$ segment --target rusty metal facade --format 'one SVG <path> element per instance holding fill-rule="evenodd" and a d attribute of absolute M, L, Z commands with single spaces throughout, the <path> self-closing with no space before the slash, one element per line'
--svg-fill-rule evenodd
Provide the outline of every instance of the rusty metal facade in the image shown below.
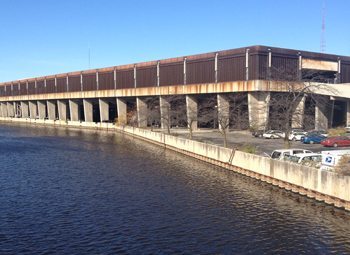
<path fill-rule="evenodd" d="M 252 46 L 252 47 L 236 49 L 176 58 L 107 68 L 77 72 L 10 82 L 0 84 L 0 96 L 32 95 L 37 94 L 71 92 L 83 91 L 104 90 L 179 85 L 186 85 L 208 83 L 253 80 L 293 80 L 299 77 L 300 56 L 310 59 L 326 61 L 336 61 L 340 63 L 339 82 L 346 83 L 350 82 L 350 57 L 341 56 L 268 47 L 264 46 Z"/>

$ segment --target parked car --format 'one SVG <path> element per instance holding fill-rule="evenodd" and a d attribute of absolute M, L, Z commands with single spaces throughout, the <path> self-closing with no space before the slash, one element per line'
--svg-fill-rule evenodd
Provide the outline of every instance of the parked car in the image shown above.
<path fill-rule="evenodd" d="M 290 155 L 294 155 L 304 153 L 313 153 L 313 152 L 309 150 L 299 149 L 282 149 L 280 150 L 275 150 L 271 153 L 270 157 L 273 159 L 282 160 Z"/>
<path fill-rule="evenodd" d="M 285 161 L 286 160 L 296 163 L 301 164 L 306 166 L 310 166 L 319 167 L 321 166 L 322 155 L 319 153 L 299 153 L 301 154 L 290 155 L 285 157 Z"/>
<path fill-rule="evenodd" d="M 262 138 L 265 131 L 263 130 L 255 130 L 257 131 L 252 131 L 252 136 L 257 137 L 258 137 Z"/>
<path fill-rule="evenodd" d="M 306 135 L 307 133 L 305 130 L 301 129 L 292 129 L 290 133 L 291 134 L 298 133 L 302 133 Z"/>
<path fill-rule="evenodd" d="M 345 136 L 338 136 L 334 137 L 330 137 L 322 141 L 321 144 L 326 147 L 337 147 L 346 146 L 350 146 L 350 138 Z"/>
<path fill-rule="evenodd" d="M 306 135 L 321 135 L 327 137 L 328 137 L 328 134 L 326 130 L 312 130 L 308 131 Z"/>
<path fill-rule="evenodd" d="M 350 126 L 346 126 L 345 128 L 347 133 L 350 133 Z"/>
<path fill-rule="evenodd" d="M 300 141 L 304 143 L 305 144 L 318 144 L 322 142 L 322 141 L 326 139 L 326 137 L 322 135 L 310 134 L 312 135 L 307 135 L 303 137 L 302 136 Z"/>
<path fill-rule="evenodd" d="M 289 140 L 296 141 L 300 141 L 302 137 L 306 136 L 305 135 L 305 132 L 293 132 L 295 133 L 291 133 L 288 138 Z"/>
<path fill-rule="evenodd" d="M 268 130 L 270 131 L 265 131 L 267 132 L 263 133 L 263 137 L 267 139 L 283 138 L 284 138 L 285 135 L 284 132 L 277 130 Z"/>

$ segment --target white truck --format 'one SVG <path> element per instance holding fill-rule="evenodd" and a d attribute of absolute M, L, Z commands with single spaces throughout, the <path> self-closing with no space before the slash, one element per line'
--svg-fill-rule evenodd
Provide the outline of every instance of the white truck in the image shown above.
<path fill-rule="evenodd" d="M 269 157 L 273 159 L 280 160 L 285 160 L 283 159 L 287 156 L 298 154 L 305 153 L 312 153 L 312 151 L 303 149 L 297 149 L 293 148 L 295 149 L 288 149 L 274 150 Z"/>
<path fill-rule="evenodd" d="M 322 158 L 320 170 L 328 170 L 332 171 L 342 157 L 346 155 L 349 156 L 350 156 L 350 151 L 349 149 L 347 150 L 331 150 L 323 151 L 321 152 Z"/>

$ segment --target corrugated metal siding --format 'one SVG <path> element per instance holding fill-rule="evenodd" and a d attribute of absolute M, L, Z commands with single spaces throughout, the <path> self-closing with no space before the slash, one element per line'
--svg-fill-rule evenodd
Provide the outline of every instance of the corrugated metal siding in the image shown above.
<path fill-rule="evenodd" d="M 134 70 L 132 69 L 128 69 L 130 70 L 121 70 L 117 71 L 116 78 L 117 86 L 118 90 L 120 88 L 134 88 Z"/>
<path fill-rule="evenodd" d="M 211 59 L 197 60 L 187 61 L 186 66 L 186 84 L 207 83 L 211 83 L 215 82 L 215 60 L 216 59 L 212 58 Z"/>
<path fill-rule="evenodd" d="M 27 95 L 27 91 L 26 82 L 21 82 L 20 85 L 20 95 Z"/>
<path fill-rule="evenodd" d="M 37 94 L 45 94 L 46 92 L 46 90 L 44 80 L 38 80 L 37 83 Z"/>
<path fill-rule="evenodd" d="M 105 90 L 114 89 L 114 72 L 101 72 L 98 74 L 99 84 L 99 90 Z"/>
<path fill-rule="evenodd" d="M 54 93 L 56 92 L 55 83 L 55 79 L 47 79 L 46 82 L 46 92 L 49 93 Z"/>
<path fill-rule="evenodd" d="M 138 67 L 136 71 L 136 77 L 137 87 L 153 87 L 157 85 L 157 66 L 153 66 L 149 67 Z"/>
<path fill-rule="evenodd" d="M 76 75 L 78 76 L 70 76 L 68 77 L 69 85 L 69 92 L 80 91 L 81 91 L 81 88 L 80 75 Z"/>
<path fill-rule="evenodd" d="M 268 71 L 267 73 L 268 67 L 268 57 L 267 55 L 263 55 L 259 54 L 258 57 L 259 60 L 258 75 L 257 79 L 261 79 L 263 80 L 268 78 Z"/>
<path fill-rule="evenodd" d="M 96 74 L 83 74 L 83 91 L 90 91 L 95 90 L 97 89 Z"/>
<path fill-rule="evenodd" d="M 29 82 L 28 85 L 28 93 L 29 95 L 36 94 L 35 82 L 33 81 L 34 82 Z"/>
<path fill-rule="evenodd" d="M 249 70 L 248 68 L 249 75 L 248 79 L 251 80 L 253 80 L 258 79 L 259 75 L 259 56 L 256 54 L 252 55 L 249 55 L 248 66 L 249 64 Z"/>
<path fill-rule="evenodd" d="M 5 96 L 5 87 L 4 86 L 0 86 L 0 96 Z"/>
<path fill-rule="evenodd" d="M 18 83 L 14 83 L 13 86 L 12 95 L 14 96 L 18 96 L 20 94 L 19 91 L 19 87 Z"/>
<path fill-rule="evenodd" d="M 341 82 L 344 83 L 350 83 L 350 63 L 342 63 L 341 66 Z"/>
<path fill-rule="evenodd" d="M 57 86 L 56 90 L 58 93 L 67 92 L 67 90 L 66 77 L 60 77 L 62 78 L 57 78 Z"/>
<path fill-rule="evenodd" d="M 272 79 L 277 80 L 295 80 L 299 77 L 297 75 L 298 73 L 298 59 L 296 56 L 295 58 L 283 56 L 276 56 L 272 53 L 271 69 L 271 73 Z"/>
<path fill-rule="evenodd" d="M 184 75 L 183 73 L 184 69 L 183 62 L 178 62 L 174 63 L 160 64 L 160 86 L 179 85 L 183 84 L 184 82 Z"/>
<path fill-rule="evenodd" d="M 226 56 L 220 56 L 219 54 L 218 59 L 218 82 L 235 81 L 241 80 L 245 80 L 245 56 L 230 55 Z"/>
<path fill-rule="evenodd" d="M 11 96 L 12 94 L 11 85 L 6 85 L 6 96 Z"/>

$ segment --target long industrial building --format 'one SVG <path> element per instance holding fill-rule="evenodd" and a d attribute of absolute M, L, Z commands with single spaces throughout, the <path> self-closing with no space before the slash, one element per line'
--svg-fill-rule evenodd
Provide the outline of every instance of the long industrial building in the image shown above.
<path fill-rule="evenodd" d="M 219 113 L 212 116 L 229 116 L 231 128 L 247 128 L 254 125 L 260 128 L 274 127 L 269 121 L 272 111 L 270 104 L 271 99 L 279 93 L 284 93 L 281 85 L 292 82 L 303 83 L 312 82 L 328 86 L 334 90 L 320 92 L 320 96 L 324 97 L 329 103 L 322 105 L 314 104 L 307 97 L 299 101 L 298 110 L 303 109 L 295 114 L 312 116 L 312 118 L 300 117 L 301 123 L 292 123 L 293 126 L 298 127 L 322 129 L 342 125 L 350 125 L 350 57 L 263 46 L 253 46 L 242 48 L 154 61 L 60 74 L 0 83 L 0 117 L 11 118 L 40 119 L 64 122 L 112 122 L 124 120 L 129 123 L 134 122 L 140 127 L 159 125 L 163 128 L 177 126 L 208 127 L 215 128 L 219 127 L 218 120 L 214 120 L 195 118 L 189 123 L 190 116 L 198 116 L 208 108 Z M 233 99 L 232 95 L 240 95 L 238 103 Z M 241 105 L 239 110 L 232 105 Z M 183 105 L 184 112 L 180 111 Z"/>

